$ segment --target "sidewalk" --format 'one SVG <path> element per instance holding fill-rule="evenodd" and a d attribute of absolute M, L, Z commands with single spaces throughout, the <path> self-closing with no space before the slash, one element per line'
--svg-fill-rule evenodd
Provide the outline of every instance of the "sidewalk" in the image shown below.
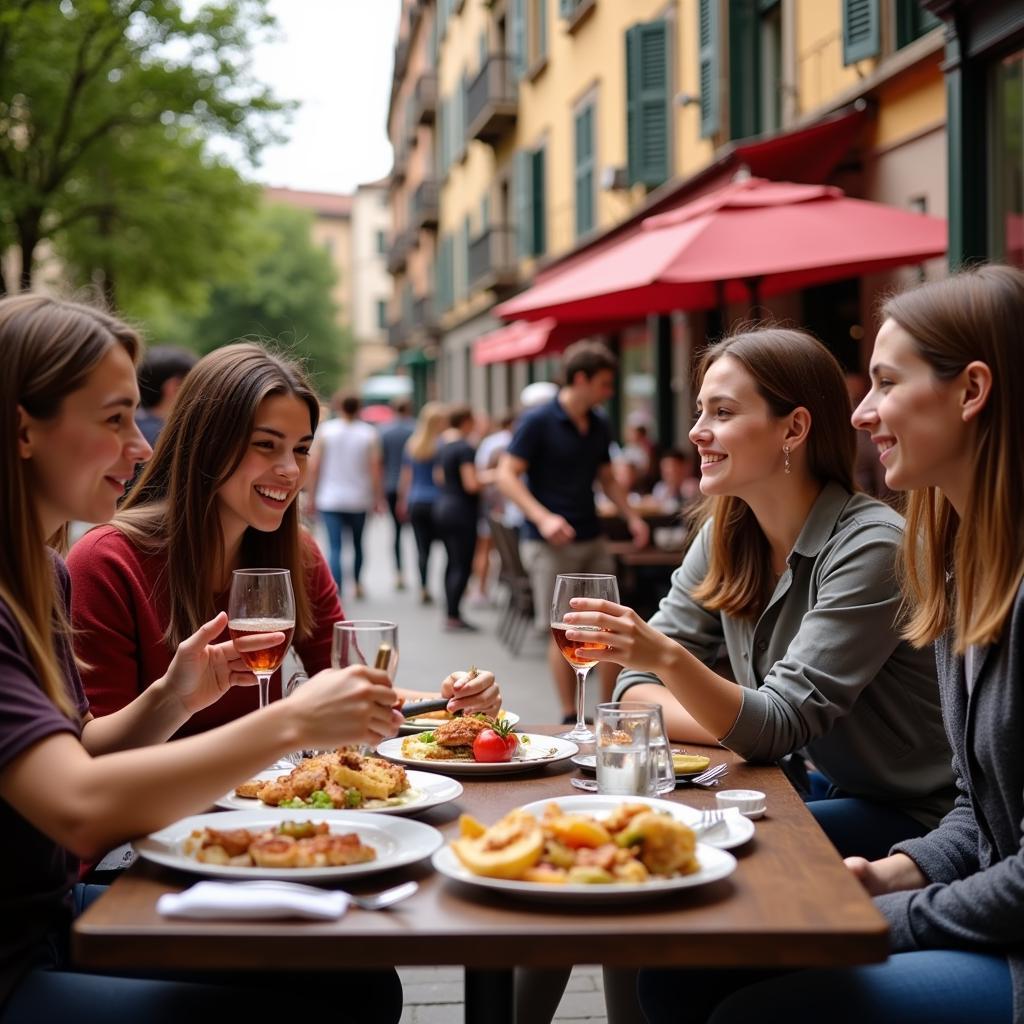
<path fill-rule="evenodd" d="M 354 600 L 350 575 L 343 590 L 343 606 L 347 618 L 384 618 L 399 624 L 399 665 L 396 680 L 399 685 L 414 689 L 434 690 L 449 672 L 474 665 L 494 671 L 503 692 L 505 706 L 520 715 L 524 724 L 556 721 L 560 714 L 548 672 L 545 653 L 546 637 L 527 637 L 518 656 L 513 657 L 497 640 L 495 632 L 499 613 L 495 608 L 471 606 L 467 600 L 462 608 L 466 619 L 479 626 L 481 632 L 449 634 L 442 632 L 444 548 L 437 543 L 431 562 L 431 589 L 436 603 L 430 606 L 420 605 L 415 549 L 410 529 L 406 528 L 403 555 L 407 590 L 396 592 L 390 518 L 372 517 L 364 534 L 365 560 L 362 583 L 367 597 Z M 406 998 L 401 1024 L 457 1024 L 462 1018 L 463 981 L 460 967 L 416 968 L 399 968 Z M 601 971 L 599 967 L 576 967 L 554 1020 L 563 1024 L 605 1024 Z M 350 550 L 344 569 L 350 573 Z"/>

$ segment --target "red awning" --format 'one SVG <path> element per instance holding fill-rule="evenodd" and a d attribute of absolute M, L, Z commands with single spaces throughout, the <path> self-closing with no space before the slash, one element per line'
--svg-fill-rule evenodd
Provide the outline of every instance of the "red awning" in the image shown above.
<path fill-rule="evenodd" d="M 483 335 L 473 345 L 473 359 L 477 365 L 536 358 L 547 353 L 559 352 L 569 343 L 600 328 L 588 323 L 562 328 L 552 317 L 536 321 L 518 321 Z"/>
<path fill-rule="evenodd" d="M 713 308 L 727 302 L 742 302 L 945 255 L 947 243 L 945 220 L 847 196 L 837 187 L 749 179 L 732 183 L 667 213 L 645 219 L 637 230 L 578 260 L 495 309 L 501 318 L 535 320 L 554 317 L 559 323 L 634 320 L 654 313 Z"/>

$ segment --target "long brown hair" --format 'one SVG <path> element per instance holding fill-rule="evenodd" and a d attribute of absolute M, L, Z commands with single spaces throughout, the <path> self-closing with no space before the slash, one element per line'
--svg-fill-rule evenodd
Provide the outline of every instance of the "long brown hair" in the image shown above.
<path fill-rule="evenodd" d="M 150 462 L 112 523 L 143 550 L 167 552 L 166 574 L 160 585 L 166 587 L 170 615 L 165 640 L 174 647 L 215 615 L 214 596 L 222 581 L 212 579 L 219 566 L 224 568 L 224 542 L 216 493 L 240 464 L 249 445 L 257 411 L 264 398 L 280 395 L 295 396 L 308 406 L 312 433 L 319 422 L 319 404 L 314 391 L 299 364 L 254 342 L 224 346 L 201 359 L 185 378 Z M 308 636 L 314 624 L 307 583 L 309 558 L 300 525 L 296 501 L 286 509 L 279 529 L 268 533 L 249 528 L 243 535 L 239 567 L 271 566 L 289 569 L 295 582 L 296 636 Z"/>
<path fill-rule="evenodd" d="M 414 431 L 407 442 L 406 450 L 411 458 L 421 462 L 431 459 L 436 454 L 439 436 L 449 426 L 449 408 L 440 402 L 428 402 L 421 408 Z"/>
<path fill-rule="evenodd" d="M 914 644 L 922 647 L 952 627 L 958 653 L 975 644 L 989 644 L 998 639 L 1024 576 L 1024 532 L 1019 521 L 1024 508 L 1024 404 L 1017 393 L 1024 364 L 1024 271 L 1004 266 L 981 266 L 892 297 L 882 311 L 912 337 L 917 352 L 941 381 L 955 378 L 972 360 L 986 363 L 992 374 L 991 394 L 977 418 L 976 452 L 963 515 L 966 530 L 948 499 L 935 486 L 908 491 L 905 537 L 899 572 L 910 614 L 903 634 Z"/>
<path fill-rule="evenodd" d="M 66 612 L 56 595 L 54 569 L 47 545 L 65 548 L 66 526 L 53 537 L 44 537 L 32 486 L 29 462 L 18 456 L 19 406 L 37 420 L 52 420 L 59 415 L 65 397 L 84 386 L 88 377 L 112 347 L 119 343 L 136 363 L 141 345 L 136 332 L 113 317 L 90 306 L 27 294 L 0 300 L 0 358 L 3 362 L 0 384 L 6 442 L 0 455 L 2 479 L 0 509 L 0 599 L 9 607 L 23 635 L 32 665 L 48 698 L 69 718 L 77 718 L 54 642 L 58 636 L 71 637 Z"/>
<path fill-rule="evenodd" d="M 810 412 L 811 426 L 806 446 L 808 467 L 812 476 L 823 484 L 833 480 L 852 493 L 856 437 L 850 422 L 851 410 L 843 372 L 837 360 L 820 342 L 806 332 L 778 327 L 744 331 L 723 339 L 705 350 L 698 367 L 698 388 L 712 364 L 727 355 L 739 362 L 752 378 L 774 417 L 784 417 L 800 406 Z M 693 591 L 693 597 L 707 607 L 740 618 L 757 618 L 766 605 L 774 584 L 768 542 L 749 505 L 737 496 L 706 496 L 695 508 L 691 518 L 694 531 L 712 519 L 707 576 Z"/>

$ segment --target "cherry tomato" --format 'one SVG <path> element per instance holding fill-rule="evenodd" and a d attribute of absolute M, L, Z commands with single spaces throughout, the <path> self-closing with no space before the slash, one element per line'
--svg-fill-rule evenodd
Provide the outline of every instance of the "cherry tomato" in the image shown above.
<path fill-rule="evenodd" d="M 518 739 L 510 732 L 503 735 L 495 729 L 485 728 L 475 738 L 473 744 L 473 754 L 476 761 L 481 762 L 506 762 L 512 759 L 518 747 Z"/>

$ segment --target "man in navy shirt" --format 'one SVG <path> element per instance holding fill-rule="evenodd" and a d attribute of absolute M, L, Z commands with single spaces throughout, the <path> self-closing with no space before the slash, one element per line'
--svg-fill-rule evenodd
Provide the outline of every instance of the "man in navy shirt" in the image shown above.
<path fill-rule="evenodd" d="M 647 545 L 648 525 L 627 505 L 627 497 L 612 475 L 609 448 L 611 433 L 607 418 L 597 407 L 612 397 L 618 363 L 612 352 L 603 344 L 583 340 L 567 348 L 564 358 L 565 385 L 553 400 L 528 412 L 521 419 L 510 444 L 498 465 L 497 485 L 503 494 L 521 508 L 527 520 L 522 529 L 521 553 L 533 587 L 536 625 L 543 630 L 548 630 L 552 595 L 556 576 L 562 573 L 614 573 L 594 504 L 594 485 L 597 481 L 624 518 L 638 547 Z M 574 674 L 551 639 L 547 656 L 566 722 L 575 722 Z M 602 692 L 609 700 L 619 667 L 601 662 Z"/>

